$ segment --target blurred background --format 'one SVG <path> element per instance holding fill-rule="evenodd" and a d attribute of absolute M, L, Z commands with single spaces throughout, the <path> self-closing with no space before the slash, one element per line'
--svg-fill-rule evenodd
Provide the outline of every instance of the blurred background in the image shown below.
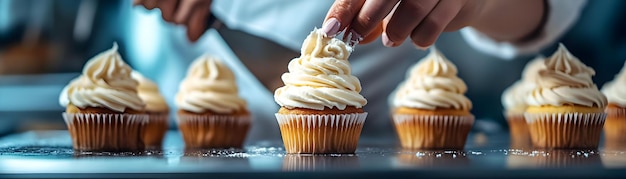
<path fill-rule="evenodd" d="M 151 12 L 142 8 L 132 7 L 131 1 L 111 0 L 0 0 L 0 136 L 16 132 L 40 129 L 66 129 L 60 114 L 64 110 L 58 103 L 58 97 L 61 90 L 71 79 L 79 75 L 84 63 L 99 52 L 109 49 L 115 40 L 119 43 L 122 56 L 129 64 L 149 78 L 156 79 L 163 75 L 149 65 L 157 61 L 167 60 L 176 61 L 172 56 L 160 55 L 185 50 L 177 48 L 163 48 L 162 43 L 168 42 L 167 29 L 162 28 L 165 24 L 158 12 Z M 596 70 L 597 74 L 594 78 L 599 87 L 609 80 L 622 68 L 626 59 L 626 10 L 626 1 L 618 0 L 604 0 L 602 1 L 589 1 L 577 23 L 561 40 L 575 56 Z M 523 67 L 534 55 L 521 57 L 511 60 L 499 59 L 476 51 L 467 45 L 458 32 L 444 33 L 436 44 L 447 47 L 440 50 L 459 67 L 459 75 L 467 83 L 469 90 L 467 95 L 474 103 L 473 114 L 482 121 L 490 121 L 497 129 L 507 130 L 506 122 L 503 116 L 500 96 L 503 90 L 519 78 Z M 285 60 L 293 58 L 298 52 L 290 51 L 275 44 L 257 47 L 266 40 L 236 31 L 226 31 L 221 34 L 234 51 L 240 57 L 257 53 L 269 53 L 273 51 L 286 55 Z M 541 52 L 548 57 L 556 48 L 555 44 Z M 178 88 L 171 86 L 163 91 L 174 91 Z M 242 50 L 251 48 L 256 47 L 257 51 Z M 244 40 L 248 43 L 236 43 Z"/>

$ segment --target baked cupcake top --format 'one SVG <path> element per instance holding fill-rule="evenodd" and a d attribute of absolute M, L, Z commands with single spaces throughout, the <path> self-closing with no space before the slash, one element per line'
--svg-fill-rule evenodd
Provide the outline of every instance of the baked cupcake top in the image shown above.
<path fill-rule="evenodd" d="M 606 83 L 602 88 L 602 92 L 607 98 L 609 103 L 612 104 L 616 105 L 620 107 L 626 107 L 626 70 L 624 67 L 616 76 L 614 80 Z"/>
<path fill-rule="evenodd" d="M 136 80 L 139 84 L 137 89 L 139 97 L 143 100 L 146 105 L 144 109 L 148 112 L 169 112 L 169 107 L 165 99 L 161 94 L 156 83 L 145 77 L 138 72 L 134 71 L 131 73 L 131 77 Z"/>
<path fill-rule="evenodd" d="M 502 103 L 506 111 L 516 113 L 523 113 L 526 109 L 527 105 L 526 100 L 526 96 L 534 89 L 536 85 L 534 80 L 538 74 L 538 71 L 545 68 L 544 57 L 539 56 L 527 63 L 522 73 L 522 78 L 506 89 L 504 91 L 501 98 Z"/>
<path fill-rule="evenodd" d="M 60 96 L 60 101 L 61 105 L 66 106 L 70 104 L 82 109 L 89 107 L 106 108 L 118 112 L 124 112 L 127 108 L 139 111 L 143 110 L 145 105 L 137 93 L 138 82 L 130 77 L 132 70 L 130 66 L 125 63 L 117 51 L 118 47 L 115 42 L 112 48 L 95 56 L 87 62 L 83 69 L 81 76 L 71 81 L 62 92 Z"/>
<path fill-rule="evenodd" d="M 216 58 L 207 55 L 203 55 L 192 62 L 185 78 L 180 84 L 178 93 L 175 101 L 179 109 L 195 113 L 199 113 L 212 112 L 220 114 L 232 114 L 246 110 L 246 101 L 238 95 L 238 88 L 235 79 L 234 73 L 223 62 Z"/>
<path fill-rule="evenodd" d="M 362 108 L 368 101 L 360 94 L 361 88 L 360 82 L 355 76 L 351 75 L 351 67 L 348 58 L 352 50 L 352 48 L 339 39 L 328 37 L 319 29 L 314 29 L 304 41 L 301 51 L 301 56 L 291 60 L 288 66 L 289 72 L 283 74 L 282 79 L 285 85 L 276 90 L 274 96 L 276 102 L 281 106 L 288 109 L 300 108 L 320 110 L 336 108 L 343 111 L 348 105 L 357 108 Z"/>
<path fill-rule="evenodd" d="M 592 80 L 592 76 L 595 75 L 595 71 L 581 62 L 581 61 L 570 53 L 563 44 L 560 44 L 558 50 L 550 57 L 546 59 L 545 63 L 546 69 L 539 70 L 538 75 L 535 80 L 537 86 L 527 97 L 527 103 L 531 106 L 555 106 L 574 105 L 587 107 L 604 108 L 607 104 L 607 99 L 598 89 Z"/>
<path fill-rule="evenodd" d="M 447 59 L 435 48 L 431 48 L 430 53 L 416 64 L 408 71 L 406 80 L 399 85 L 393 101 L 394 107 L 403 107 L 432 110 L 439 109 L 450 109 L 468 111 L 472 108 L 472 103 L 464 94 L 467 90 L 466 84 L 457 75 L 457 69 L 455 65 Z"/>

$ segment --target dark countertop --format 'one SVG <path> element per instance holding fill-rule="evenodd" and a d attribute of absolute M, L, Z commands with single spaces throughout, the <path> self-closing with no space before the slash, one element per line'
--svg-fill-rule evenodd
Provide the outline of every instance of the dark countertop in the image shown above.
<path fill-rule="evenodd" d="M 571 178 L 625 176 L 626 150 L 615 148 L 608 149 L 603 146 L 598 150 L 552 150 L 510 149 L 508 145 L 508 135 L 504 134 L 488 135 L 471 133 L 464 151 L 415 151 L 400 149 L 398 145 L 384 140 L 375 140 L 361 139 L 355 155 L 295 155 L 285 154 L 281 141 L 261 141 L 241 149 L 185 150 L 178 131 L 168 131 L 162 150 L 153 150 L 140 153 L 74 153 L 71 147 L 71 142 L 67 131 L 32 131 L 24 133 L 11 135 L 0 139 L 0 172 L 11 177 L 147 177 L 203 177 L 207 175 L 222 177 L 312 177 L 316 178 L 329 177 L 388 177 L 392 176 L 407 177 L 412 176 L 429 177 L 485 177 L 489 176 L 502 177 L 566 177 Z"/>

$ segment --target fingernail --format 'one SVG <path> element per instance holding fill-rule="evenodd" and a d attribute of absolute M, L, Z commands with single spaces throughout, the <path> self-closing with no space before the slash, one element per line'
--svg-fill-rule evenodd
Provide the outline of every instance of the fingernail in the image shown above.
<path fill-rule="evenodd" d="M 353 30 L 351 30 L 350 33 L 351 35 L 350 44 L 354 46 L 358 44 L 362 39 L 363 41 L 363 37 L 355 31 Z"/>
<path fill-rule="evenodd" d="M 391 41 L 388 37 L 386 33 L 383 33 L 382 36 L 382 41 L 384 46 L 389 47 L 394 47 L 395 45 L 395 43 Z"/>
<path fill-rule="evenodd" d="M 415 45 L 416 47 L 417 48 L 424 51 L 428 50 L 429 47 L 424 47 L 417 45 Z"/>
<path fill-rule="evenodd" d="M 322 27 L 322 31 L 329 37 L 333 37 L 337 35 L 339 33 L 340 23 L 336 18 L 332 18 L 328 20 L 327 20 Z"/>

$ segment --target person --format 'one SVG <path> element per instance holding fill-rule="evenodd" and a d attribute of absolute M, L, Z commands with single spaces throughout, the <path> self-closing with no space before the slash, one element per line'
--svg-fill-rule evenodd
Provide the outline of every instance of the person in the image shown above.
<path fill-rule="evenodd" d="M 362 94 L 369 101 L 364 110 L 370 112 L 362 133 L 364 137 L 391 139 L 395 134 L 389 118 L 387 97 L 404 78 L 406 70 L 426 53 L 423 49 L 433 45 L 444 32 L 459 30 L 466 42 L 477 50 L 504 59 L 511 59 L 519 55 L 533 54 L 553 43 L 575 22 L 586 2 L 585 0 L 568 1 L 560 0 L 513 0 L 509 1 L 487 0 L 427 0 L 421 1 L 399 0 L 368 0 L 300 1 L 277 0 L 273 1 L 219 0 L 135 0 L 134 4 L 142 6 L 149 10 L 160 9 L 163 20 L 184 27 L 172 30 L 173 34 L 164 38 L 177 38 L 184 37 L 196 44 L 183 43 L 178 40 L 170 40 L 177 43 L 161 43 L 160 48 L 174 48 L 173 52 L 152 65 L 155 78 L 170 102 L 176 91 L 172 86 L 176 86 L 184 74 L 184 69 L 194 57 L 204 53 L 214 53 L 223 58 L 236 74 L 242 95 L 247 99 L 254 118 L 253 126 L 248 142 L 279 139 L 278 127 L 273 116 L 278 108 L 273 99 L 273 90 L 276 86 L 267 85 L 263 78 L 253 75 L 244 63 L 237 58 L 216 30 L 207 30 L 207 20 L 212 13 L 229 28 L 239 30 L 270 41 L 284 47 L 292 52 L 297 52 L 303 40 L 312 29 L 319 26 L 330 36 L 335 36 L 342 32 L 346 40 L 357 46 L 349 59 L 353 68 L 353 74 L 361 80 L 363 88 Z M 139 71 L 151 71 L 143 65 L 136 65 Z M 271 65 L 257 67 L 260 68 L 287 69 Z M 142 64 L 141 57 L 136 58 L 136 64 Z M 172 57 L 186 60 L 171 60 Z M 439 47 L 445 53 L 447 48 Z M 280 75 L 269 78 L 279 79 Z M 379 39 L 381 43 L 371 43 Z M 278 61 L 291 59 L 271 59 Z"/>

